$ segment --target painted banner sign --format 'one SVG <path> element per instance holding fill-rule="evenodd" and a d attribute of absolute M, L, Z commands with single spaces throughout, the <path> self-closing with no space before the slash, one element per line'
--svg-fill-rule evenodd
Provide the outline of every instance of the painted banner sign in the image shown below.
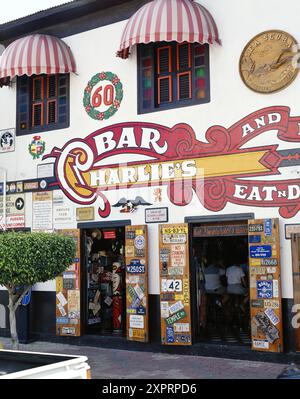
<path fill-rule="evenodd" d="M 148 304 L 148 250 L 147 225 L 141 225 L 139 226 L 126 226 L 125 230 L 126 264 L 126 297 L 127 329 L 127 340 L 135 341 L 148 342 L 149 338 L 148 327 L 148 316 L 149 311 Z"/>
<path fill-rule="evenodd" d="M 65 229 L 63 230 L 56 230 L 56 232 L 65 236 L 69 236 L 73 238 L 76 244 L 76 256 L 72 265 L 62 274 L 56 278 L 56 334 L 60 336 L 65 336 L 69 335 L 76 336 L 81 336 L 81 321 L 80 292 L 80 282 L 81 278 L 80 271 L 80 229 Z"/>
<path fill-rule="evenodd" d="M 189 125 L 181 123 L 170 128 L 156 124 L 143 122 L 122 123 L 106 127 L 91 134 L 84 139 L 72 139 L 61 148 L 54 147 L 50 154 L 45 155 L 43 159 L 54 158 L 56 183 L 70 200 L 82 205 L 88 205 L 97 202 L 98 212 L 101 217 L 108 217 L 111 211 L 111 205 L 106 196 L 105 191 L 126 188 L 166 185 L 169 199 L 175 205 L 183 206 L 191 203 L 194 191 L 206 209 L 216 212 L 221 211 L 228 202 L 245 206 L 278 207 L 281 217 L 288 218 L 295 216 L 300 209 L 300 179 L 280 179 L 280 168 L 300 165 L 300 148 L 281 150 L 277 149 L 278 145 L 256 146 L 256 138 L 266 132 L 277 130 L 279 140 L 286 142 L 300 143 L 300 117 L 291 117 L 289 107 L 273 106 L 252 113 L 228 129 L 221 126 L 214 126 L 208 129 L 205 136 L 206 142 L 198 141 L 194 131 Z M 125 153 L 151 157 L 151 161 L 130 162 L 126 164 L 117 164 L 112 161 L 113 156 Z"/>
<path fill-rule="evenodd" d="M 190 296 L 189 264 L 188 233 L 188 224 L 177 224 L 175 225 L 159 225 L 160 237 L 160 294 L 161 316 L 161 334 L 162 344 L 167 345 L 192 345 L 192 339 L 191 331 Z"/>
<path fill-rule="evenodd" d="M 279 235 L 278 219 L 266 219 L 264 220 L 250 220 L 248 225 L 249 233 L 249 243 L 250 291 L 251 315 L 252 345 L 252 349 L 274 352 L 282 352 L 283 348 L 282 323 L 281 298 L 280 244 Z M 261 243 L 253 245 L 253 241 L 252 237 L 255 237 L 255 241 Z"/>

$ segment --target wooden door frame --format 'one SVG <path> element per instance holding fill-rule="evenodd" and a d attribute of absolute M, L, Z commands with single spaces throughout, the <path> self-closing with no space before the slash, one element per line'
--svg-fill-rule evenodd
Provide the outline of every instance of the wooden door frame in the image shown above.
<path fill-rule="evenodd" d="M 300 234 L 291 234 L 291 252 L 292 264 L 293 284 L 293 305 L 300 304 L 300 261 L 299 257 L 300 245 Z M 300 327 L 294 330 L 295 351 L 300 353 Z"/>
<path fill-rule="evenodd" d="M 107 221 L 101 222 L 82 222 L 77 224 L 77 227 L 80 231 L 80 239 L 81 245 L 80 252 L 81 258 L 80 256 L 81 264 L 80 266 L 81 270 L 81 288 L 82 286 L 81 295 L 81 306 L 82 310 L 81 315 L 81 335 L 86 335 L 88 327 L 87 324 L 87 277 L 85 271 L 85 264 L 84 266 L 85 258 L 85 249 L 84 234 L 84 230 L 90 229 L 101 228 L 109 228 L 124 227 L 131 224 L 131 220 L 126 219 L 126 220 Z"/>
<path fill-rule="evenodd" d="M 192 265 L 193 255 L 192 250 L 193 252 L 192 241 L 193 237 L 192 230 L 192 225 L 197 224 L 212 223 L 216 223 L 218 222 L 223 223 L 231 221 L 242 221 L 247 222 L 248 220 L 255 219 L 255 213 L 243 213 L 239 214 L 225 214 L 221 215 L 201 216 L 188 216 L 184 218 L 184 222 L 188 223 L 189 229 L 189 249 L 190 271 L 190 290 L 191 312 L 192 339 L 193 343 L 197 343 L 197 331 L 196 327 L 197 317 L 197 299 L 195 293 L 196 288 L 195 286 L 196 276 L 195 269 Z"/>

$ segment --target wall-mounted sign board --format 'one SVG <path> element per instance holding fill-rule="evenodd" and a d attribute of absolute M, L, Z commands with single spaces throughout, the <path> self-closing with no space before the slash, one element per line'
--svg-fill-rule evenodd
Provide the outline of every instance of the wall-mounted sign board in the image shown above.
<path fill-rule="evenodd" d="M 168 209 L 167 207 L 164 207 L 160 208 L 149 208 L 145 209 L 145 223 L 167 223 L 168 221 Z"/>
<path fill-rule="evenodd" d="M 37 165 L 37 177 L 40 178 L 45 178 L 52 177 L 55 175 L 54 168 L 54 163 L 43 163 L 45 164 L 41 164 Z"/>
<path fill-rule="evenodd" d="M 15 129 L 13 128 L 9 129 L 0 130 L 0 153 L 5 153 L 15 151 Z"/>
<path fill-rule="evenodd" d="M 93 220 L 95 219 L 95 212 L 94 207 L 83 207 L 79 208 L 76 208 L 76 221 L 80 221 Z"/>
<path fill-rule="evenodd" d="M 188 224 L 167 224 L 165 225 L 159 225 L 159 238 L 160 276 L 160 296 L 161 318 L 161 336 L 162 344 L 167 345 L 192 345 L 190 297 L 189 251 L 188 238 Z"/>
<path fill-rule="evenodd" d="M 231 236 L 247 236 L 248 232 L 248 230 L 247 223 L 243 224 L 231 224 L 227 223 L 225 224 L 211 225 L 205 224 L 193 228 L 193 237 L 210 237 Z"/>
<path fill-rule="evenodd" d="M 25 227 L 25 194 L 12 194 L 6 196 L 6 220 L 4 220 L 3 196 L 0 197 L 0 224 L 3 225 L 5 224 L 6 229 L 17 229 Z"/>
<path fill-rule="evenodd" d="M 64 224 L 72 224 L 74 221 L 74 209 L 73 205 L 61 191 L 56 190 L 54 191 L 53 192 L 53 219 L 54 229 L 57 225 Z"/>
<path fill-rule="evenodd" d="M 36 192 L 32 194 L 32 231 L 52 231 L 53 227 L 53 191 L 46 191 L 44 192 Z"/>
<path fill-rule="evenodd" d="M 71 237 L 73 238 L 76 244 L 76 255 L 73 264 L 64 272 L 56 278 L 56 334 L 59 336 L 81 336 L 81 324 L 80 283 L 81 279 L 80 262 L 80 229 L 66 229 L 64 230 L 56 230 L 56 233 Z"/>
<path fill-rule="evenodd" d="M 300 225 L 299 223 L 297 224 L 285 224 L 285 238 L 287 239 L 291 239 L 292 234 L 300 234 Z"/>
<path fill-rule="evenodd" d="M 248 220 L 248 226 L 249 248 L 249 266 L 250 288 L 250 306 L 251 320 L 252 342 L 252 349 L 255 350 L 273 352 L 283 352 L 282 317 L 281 292 L 280 246 L 279 233 L 279 223 L 278 219 L 261 219 L 259 220 Z"/>
<path fill-rule="evenodd" d="M 148 299 L 148 234 L 146 225 L 141 225 L 137 226 L 126 226 L 125 233 L 125 250 L 126 272 L 126 314 L 127 336 L 127 340 L 133 341 L 148 342 L 149 338 L 148 325 L 149 312 Z"/>

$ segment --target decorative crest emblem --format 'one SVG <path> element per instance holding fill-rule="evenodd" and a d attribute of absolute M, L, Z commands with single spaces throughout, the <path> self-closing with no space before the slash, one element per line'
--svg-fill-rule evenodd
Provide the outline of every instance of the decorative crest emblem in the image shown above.
<path fill-rule="evenodd" d="M 34 160 L 39 158 L 40 156 L 44 154 L 45 150 L 45 142 L 41 140 L 41 136 L 34 136 L 32 141 L 29 145 L 29 152 L 31 156 L 32 156 Z"/>

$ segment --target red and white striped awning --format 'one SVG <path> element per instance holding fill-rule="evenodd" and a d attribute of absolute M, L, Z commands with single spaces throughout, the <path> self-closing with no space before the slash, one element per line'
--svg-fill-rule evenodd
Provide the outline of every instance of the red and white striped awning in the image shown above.
<path fill-rule="evenodd" d="M 52 36 L 40 34 L 34 34 L 19 39 L 10 44 L 4 51 L 0 60 L 0 79 L 11 78 L 18 76 L 26 75 L 30 76 L 34 74 L 52 74 L 76 72 L 76 65 L 74 57 L 69 46 L 60 39 Z"/>
<path fill-rule="evenodd" d="M 140 43 L 158 42 L 162 41 L 191 42 L 215 44 L 221 45 L 217 26 L 212 16 L 208 10 L 194 0 L 153 0 L 142 7 L 129 19 L 123 33 L 119 50 L 117 55 L 122 58 L 128 58 L 130 48 L 134 45 Z"/>

